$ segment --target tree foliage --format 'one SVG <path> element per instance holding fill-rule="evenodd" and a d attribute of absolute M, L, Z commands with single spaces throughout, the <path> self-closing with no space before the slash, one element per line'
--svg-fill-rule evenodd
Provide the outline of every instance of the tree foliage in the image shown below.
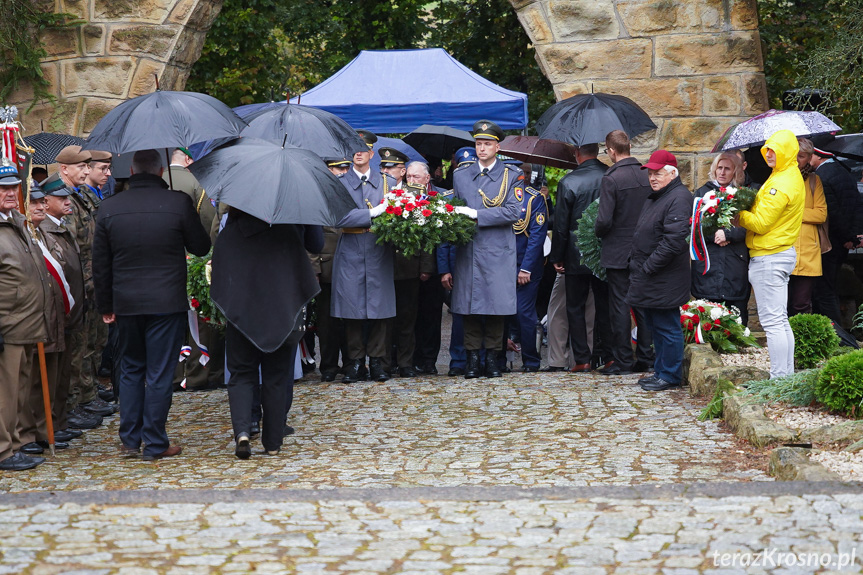
<path fill-rule="evenodd" d="M 534 120 L 555 100 L 550 84 L 540 71 L 530 42 L 508 0 L 441 0 L 435 3 L 424 0 L 296 0 L 291 2 L 274 0 L 226 0 L 223 9 L 207 38 L 201 59 L 194 65 L 187 88 L 210 93 L 232 106 L 283 98 L 285 92 L 296 94 L 310 89 L 336 72 L 364 49 L 401 49 L 441 47 L 474 71 L 507 88 L 529 93 L 529 116 Z M 390 77 L 378 79 L 385 83 L 424 82 L 423 70 L 397 70 Z"/>

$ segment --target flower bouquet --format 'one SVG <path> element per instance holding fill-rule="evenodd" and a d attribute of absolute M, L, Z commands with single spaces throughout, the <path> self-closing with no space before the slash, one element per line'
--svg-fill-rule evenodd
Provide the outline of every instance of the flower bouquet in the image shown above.
<path fill-rule="evenodd" d="M 373 220 L 370 231 L 377 236 L 377 243 L 391 243 L 408 258 L 421 251 L 429 253 L 438 245 L 445 242 L 457 245 L 467 244 L 472 238 L 476 230 L 476 223 L 468 216 L 455 213 L 455 206 L 464 205 L 464 202 L 450 196 L 446 198 L 434 191 L 428 191 L 422 186 L 407 185 L 404 190 L 398 189 L 388 191 L 382 200 L 387 206 L 385 212 Z"/>
<path fill-rule="evenodd" d="M 204 322 L 220 329 L 226 328 L 227 320 L 210 298 L 210 289 L 212 269 L 211 265 L 212 251 L 205 256 L 201 257 L 187 254 L 187 295 L 191 307 Z"/>
<path fill-rule="evenodd" d="M 695 198 L 690 223 L 690 256 L 692 260 L 705 261 L 704 275 L 708 272 L 710 265 L 706 244 L 713 241 L 713 237 L 718 230 L 731 228 L 733 219 L 738 212 L 752 208 L 758 190 L 746 187 L 735 188 L 730 187 L 721 187 L 717 190 L 706 193 L 703 197 Z"/>
<path fill-rule="evenodd" d="M 742 325 L 738 310 L 733 307 L 727 307 L 717 303 L 698 299 L 690 301 L 681 307 L 681 325 L 684 333 L 685 343 L 709 343 L 716 352 L 737 353 L 741 347 L 760 347 L 748 328 Z"/>

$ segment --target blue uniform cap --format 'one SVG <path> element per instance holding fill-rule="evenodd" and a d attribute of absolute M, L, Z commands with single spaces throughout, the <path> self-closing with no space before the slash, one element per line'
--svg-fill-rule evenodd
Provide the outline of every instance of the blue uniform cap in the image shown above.
<path fill-rule="evenodd" d="M 478 159 L 476 155 L 475 147 L 464 147 L 459 149 L 456 153 L 456 158 L 455 160 L 458 166 L 459 165 L 465 162 L 476 162 Z"/>

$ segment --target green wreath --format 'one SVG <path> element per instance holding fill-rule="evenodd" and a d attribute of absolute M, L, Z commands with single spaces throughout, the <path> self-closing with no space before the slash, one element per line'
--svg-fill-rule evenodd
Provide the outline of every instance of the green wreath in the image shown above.
<path fill-rule="evenodd" d="M 605 268 L 601 264 L 601 239 L 595 234 L 595 224 L 598 213 L 599 200 L 597 197 L 585 210 L 577 223 L 576 237 L 576 241 L 581 257 L 580 262 L 589 268 L 595 277 L 603 281 L 607 281 L 607 276 Z"/>

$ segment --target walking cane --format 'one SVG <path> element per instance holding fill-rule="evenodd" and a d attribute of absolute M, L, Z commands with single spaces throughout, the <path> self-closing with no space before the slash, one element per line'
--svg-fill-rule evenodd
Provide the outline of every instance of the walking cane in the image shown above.
<path fill-rule="evenodd" d="M 47 372 L 44 344 L 38 341 L 37 347 L 41 377 L 42 390 L 44 407 L 46 418 L 48 442 L 52 456 L 55 456 L 55 444 L 51 405 L 51 400 L 49 392 Z"/>

